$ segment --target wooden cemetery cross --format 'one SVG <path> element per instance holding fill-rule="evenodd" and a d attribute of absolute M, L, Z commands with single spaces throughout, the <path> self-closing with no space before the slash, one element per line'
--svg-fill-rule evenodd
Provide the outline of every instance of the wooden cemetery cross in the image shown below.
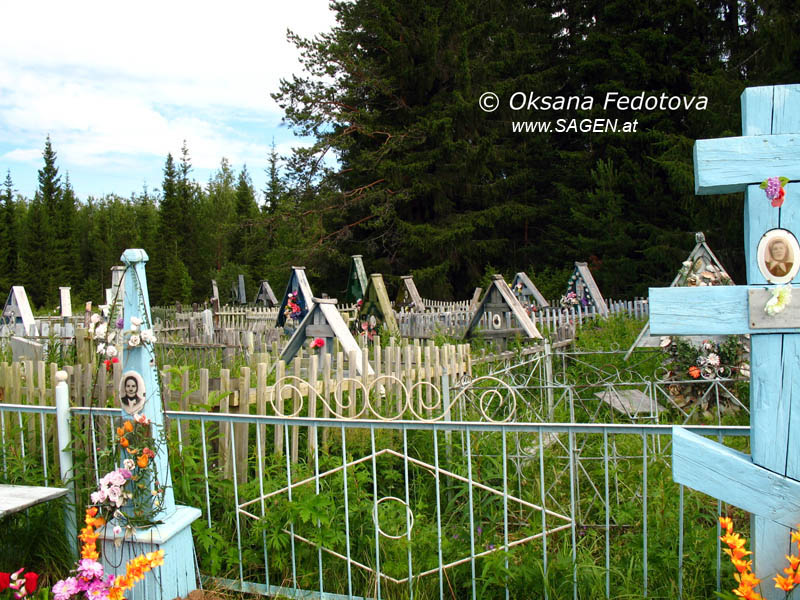
<path fill-rule="evenodd" d="M 278 303 L 277 299 L 268 281 L 266 280 L 262 280 L 257 294 L 255 300 L 255 304 L 261 304 L 266 307 L 275 307 Z"/>
<path fill-rule="evenodd" d="M 121 545 L 117 547 L 111 523 L 101 531 L 102 547 L 102 561 L 106 574 L 124 575 L 127 561 L 143 553 L 163 549 L 166 557 L 159 573 L 150 572 L 130 593 L 129 599 L 168 600 L 186 595 L 197 587 L 191 524 L 202 515 L 198 508 L 175 505 L 166 444 L 161 444 L 154 458 L 158 475 L 166 489 L 162 501 L 163 511 L 156 516 L 160 524 L 145 528 L 137 528 L 132 535 L 126 534 Z M 139 345 L 125 349 L 120 397 L 126 396 L 128 380 L 135 381 L 137 401 L 126 406 L 121 405 L 121 417 L 130 419 L 136 414 L 143 414 L 153 423 L 154 433 L 163 430 L 165 423 L 153 346 L 142 334 L 145 330 L 153 330 L 145 270 L 148 255 L 142 249 L 127 249 L 121 258 L 126 267 L 124 303 L 124 331 L 132 331 L 131 321 L 134 317 L 141 320 Z"/>
<path fill-rule="evenodd" d="M 765 597 L 783 597 L 783 592 L 773 588 L 772 576 L 787 564 L 783 556 L 791 552 L 789 529 L 800 521 L 800 378 L 797 367 L 800 356 L 800 296 L 796 285 L 793 289 L 794 297 L 784 311 L 768 315 L 765 308 L 779 284 L 795 281 L 800 261 L 800 248 L 795 237 L 800 230 L 800 185 L 792 182 L 785 186 L 786 202 L 780 207 L 774 207 L 758 184 L 770 177 L 784 177 L 796 182 L 800 175 L 800 85 L 748 88 L 742 95 L 743 137 L 697 141 L 694 148 L 695 185 L 698 195 L 745 191 L 744 243 L 748 286 L 679 287 L 650 290 L 650 325 L 653 333 L 684 335 L 751 334 L 751 457 L 676 427 L 673 431 L 673 480 L 716 497 L 754 514 L 752 529 L 755 575 L 762 579 L 761 592 Z M 776 264 L 771 245 L 778 238 L 791 253 L 782 264 Z M 782 267 L 792 268 L 785 275 Z"/>
<path fill-rule="evenodd" d="M 411 308 L 414 312 L 425 312 L 425 304 L 420 295 L 413 280 L 413 276 L 409 275 L 407 276 L 401 276 L 402 284 L 398 294 L 396 304 L 398 309 L 404 308 L 410 304 Z"/>

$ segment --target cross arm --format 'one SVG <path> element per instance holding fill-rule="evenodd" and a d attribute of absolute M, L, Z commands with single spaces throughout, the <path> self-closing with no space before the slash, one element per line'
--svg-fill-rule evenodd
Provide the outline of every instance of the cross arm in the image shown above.
<path fill-rule="evenodd" d="M 696 140 L 694 149 L 695 193 L 700 195 L 732 193 L 744 191 L 748 185 L 759 184 L 769 177 L 782 176 L 794 181 L 800 180 L 800 134 L 791 134 L 737 137 L 702 140 Z"/>
<path fill-rule="evenodd" d="M 717 498 L 751 513 L 764 517 L 788 527 L 796 527 L 800 519 L 800 482 L 791 479 L 754 464 L 749 456 L 686 430 L 681 427 L 673 427 L 673 481 Z"/>
<path fill-rule="evenodd" d="M 653 335 L 719 335 L 784 333 L 797 333 L 800 326 L 800 289 L 796 286 L 792 287 L 795 300 L 783 312 L 769 317 L 764 311 L 764 307 L 771 296 L 770 286 L 757 286 L 718 286 L 653 288 L 649 289 L 650 330 Z"/>

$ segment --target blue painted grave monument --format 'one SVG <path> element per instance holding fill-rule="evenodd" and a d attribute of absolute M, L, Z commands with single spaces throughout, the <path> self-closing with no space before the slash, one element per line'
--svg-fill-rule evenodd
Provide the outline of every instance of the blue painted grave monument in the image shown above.
<path fill-rule="evenodd" d="M 139 555 L 162 549 L 165 555 L 164 565 L 146 574 L 145 579 L 125 594 L 128 600 L 171 600 L 177 597 L 183 597 L 196 588 L 197 579 L 191 525 L 202 514 L 198 508 L 175 505 L 166 444 L 159 444 L 153 458 L 158 476 L 162 481 L 150 483 L 164 488 L 163 494 L 156 495 L 159 510 L 155 516 L 156 524 L 149 527 L 141 527 L 115 534 L 112 521 L 101 531 L 102 563 L 106 574 L 123 575 L 128 561 Z M 125 287 L 123 317 L 126 347 L 123 362 L 122 389 L 120 396 L 121 416 L 126 420 L 142 414 L 153 425 L 153 438 L 166 427 L 153 347 L 152 323 L 145 269 L 148 258 L 146 252 L 140 249 L 127 249 L 121 258 L 126 267 L 124 282 Z M 135 335 L 139 336 L 132 344 L 130 339 Z"/>
<path fill-rule="evenodd" d="M 650 326 L 653 334 L 698 335 L 751 334 L 751 455 L 744 454 L 675 426 L 673 433 L 673 479 L 678 482 L 753 513 L 751 533 L 755 575 L 762 579 L 761 592 L 767 598 L 783 597 L 784 592 L 773 588 L 772 577 L 786 566 L 785 555 L 791 553 L 790 528 L 800 523 L 800 334 L 800 292 L 796 283 L 800 254 L 797 238 L 800 232 L 800 85 L 751 87 L 742 94 L 743 137 L 696 141 L 694 151 L 696 194 L 721 194 L 745 191 L 744 246 L 747 271 L 747 286 L 685 287 L 650 289 Z M 784 177 L 785 202 L 776 201 L 774 192 L 768 197 L 761 185 L 765 180 Z"/>

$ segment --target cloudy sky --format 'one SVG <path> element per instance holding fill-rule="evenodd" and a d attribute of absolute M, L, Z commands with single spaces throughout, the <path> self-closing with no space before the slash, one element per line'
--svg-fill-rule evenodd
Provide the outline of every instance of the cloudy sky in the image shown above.
<path fill-rule="evenodd" d="M 113 193 L 124 196 L 160 187 L 166 153 L 178 156 L 184 139 L 189 149 L 196 180 L 205 183 L 224 155 L 238 171 L 245 163 L 257 189 L 263 189 L 269 148 L 274 138 L 279 153 L 288 154 L 291 147 L 300 143 L 281 122 L 281 113 L 269 93 L 277 91 L 279 79 L 301 71 L 295 49 L 286 40 L 287 27 L 306 37 L 330 29 L 335 22 L 325 0 L 230 0 L 224 3 L 144 0 L 134 3 L 83 1 L 78 2 L 42 1 L 4 3 L 0 42 L 0 182 L 9 169 L 16 191 L 30 198 L 35 192 L 45 139 L 49 133 L 62 177 L 67 171 L 79 199 Z"/>

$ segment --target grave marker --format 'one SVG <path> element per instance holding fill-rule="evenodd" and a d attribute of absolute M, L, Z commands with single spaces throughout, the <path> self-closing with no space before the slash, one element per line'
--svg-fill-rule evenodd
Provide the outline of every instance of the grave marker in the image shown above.
<path fill-rule="evenodd" d="M 669 287 L 700 287 L 722 285 L 734 285 L 733 281 L 712 251 L 708 245 L 702 232 L 695 233 L 696 245 L 682 265 Z M 661 339 L 657 336 L 650 336 L 649 319 L 624 357 L 626 361 L 637 347 L 658 347 Z M 698 343 L 703 338 L 695 338 Z"/>
<path fill-rule="evenodd" d="M 593 307 L 600 316 L 608 317 L 609 310 L 605 301 L 590 271 L 586 262 L 575 262 L 575 269 L 568 283 L 567 293 L 573 292 L 576 296 L 579 304 L 584 307 Z"/>
<path fill-rule="evenodd" d="M 398 309 L 409 308 L 416 312 L 424 312 L 425 305 L 418 291 L 411 275 L 406 276 L 401 276 L 401 280 L 402 284 L 397 297 L 396 305 Z"/>
<path fill-rule="evenodd" d="M 381 274 L 371 274 L 369 283 L 362 298 L 363 302 L 358 312 L 357 317 L 358 322 L 367 321 L 371 329 L 377 330 L 381 324 L 385 325 L 392 336 L 400 338 L 400 330 L 392 308 L 384 282 Z"/>
<path fill-rule="evenodd" d="M 29 302 L 25 290 L 23 286 L 13 286 L 5 304 L 2 315 L 3 323 L 7 325 L 11 331 L 19 335 L 26 336 L 30 335 L 37 336 L 38 332 Z"/>
<path fill-rule="evenodd" d="M 790 311 L 776 313 L 767 318 L 761 318 L 781 276 L 770 276 L 762 242 L 777 231 L 784 240 L 793 240 L 800 229 L 800 184 L 786 184 L 786 203 L 781 207 L 772 206 L 759 184 L 768 178 L 782 176 L 796 182 L 800 176 L 800 85 L 747 88 L 742 95 L 743 137 L 697 141 L 694 148 L 695 182 L 697 194 L 715 194 L 745 191 L 744 245 L 747 270 L 747 286 L 650 289 L 650 327 L 655 334 L 751 334 L 751 457 L 677 427 L 673 429 L 673 480 L 717 497 L 754 514 L 751 534 L 754 554 L 754 573 L 763 580 L 760 593 L 769 598 L 783 597 L 784 592 L 772 588 L 771 577 L 785 566 L 784 555 L 790 552 L 789 527 L 800 522 L 800 405 L 800 377 L 796 376 L 800 352 L 800 339 Z"/>
<path fill-rule="evenodd" d="M 231 288 L 231 303 L 235 304 L 239 304 L 243 305 L 247 303 L 244 275 L 239 273 L 237 282 L 232 283 Z"/>
<path fill-rule="evenodd" d="M 302 321 L 313 306 L 313 295 L 307 278 L 305 272 L 305 267 L 292 267 L 292 272 L 280 305 L 278 315 L 276 322 L 276 327 L 284 327 L 288 321 L 285 312 L 290 299 L 290 294 L 296 294 L 296 299 L 295 303 L 300 307 L 299 318 L 293 320 L 297 322 Z"/>
<path fill-rule="evenodd" d="M 345 302 L 355 302 L 360 299 L 363 299 L 369 284 L 363 263 L 362 255 L 353 255 L 351 258 L 351 263 L 347 281 L 347 287 L 345 297 Z"/>
<path fill-rule="evenodd" d="M 169 600 L 186 595 L 197 587 L 191 523 L 201 516 L 200 509 L 175 505 L 166 444 L 161 444 L 153 459 L 156 463 L 158 473 L 166 487 L 162 505 L 164 510 L 157 516 L 161 524 L 146 528 L 136 528 L 132 534 L 126 534 L 119 548 L 114 542 L 115 537 L 110 523 L 101 530 L 102 549 L 102 561 L 106 574 L 124 575 L 127 561 L 142 553 L 163 549 L 165 554 L 164 564 L 156 571 L 147 573 L 144 580 L 128 593 L 129 600 Z M 155 430 L 165 427 L 165 422 L 152 343 L 142 340 L 139 346 L 127 348 L 123 364 L 123 381 L 132 376 L 137 382 L 136 390 L 129 394 L 137 400 L 127 405 L 121 397 L 121 417 L 128 418 L 135 413 L 144 414 L 153 424 Z M 142 320 L 141 331 L 152 328 L 152 323 L 145 269 L 148 258 L 146 252 L 140 249 L 127 249 L 121 259 L 132 273 L 125 277 L 124 331 L 131 331 L 131 319 L 135 317 Z"/>
<path fill-rule="evenodd" d="M 549 304 L 525 272 L 517 272 L 511 285 L 512 291 L 522 304 L 526 304 L 530 306 L 543 307 L 549 307 Z"/>
<path fill-rule="evenodd" d="M 362 370 L 363 358 L 361 348 L 356 341 L 336 307 L 337 299 L 312 298 L 311 308 L 305 317 L 300 323 L 278 359 L 289 363 L 303 346 L 308 338 L 321 338 L 325 340 L 324 348 L 326 352 L 333 353 L 333 340 L 338 338 L 346 357 L 352 352 L 356 352 L 356 363 L 355 367 L 359 375 L 363 375 Z M 372 367 L 368 363 L 368 374 L 375 375 Z"/>
<path fill-rule="evenodd" d="M 71 298 L 70 291 L 70 287 L 60 287 L 60 316 L 66 319 L 72 317 Z"/>
<path fill-rule="evenodd" d="M 268 281 L 263 280 L 260 285 L 255 300 L 255 304 L 261 304 L 266 307 L 273 307 L 277 305 L 278 301 Z"/>
<path fill-rule="evenodd" d="M 472 318 L 465 334 L 465 339 L 478 335 L 484 337 L 500 340 L 503 347 L 508 339 L 520 335 L 524 337 L 538 339 L 542 338 L 536 326 L 500 274 L 494 274 L 491 279 L 491 283 Z M 484 330 L 478 330 L 484 312 L 487 316 L 489 328 Z"/>

